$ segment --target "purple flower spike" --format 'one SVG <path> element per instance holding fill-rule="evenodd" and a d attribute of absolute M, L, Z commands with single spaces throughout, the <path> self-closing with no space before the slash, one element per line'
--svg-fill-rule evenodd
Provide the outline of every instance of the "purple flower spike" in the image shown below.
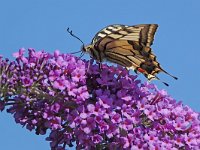
<path fill-rule="evenodd" d="M 66 145 L 72 147 L 75 141 L 77 149 L 137 149 L 154 149 L 159 150 L 166 149 L 170 150 L 181 149 L 189 149 L 200 150 L 200 126 L 199 113 L 195 112 L 187 106 L 185 106 L 180 102 L 176 102 L 173 98 L 169 96 L 165 90 L 159 90 L 154 84 L 144 83 L 137 79 L 137 76 L 130 75 L 127 70 L 119 66 L 117 67 L 102 65 L 103 70 L 99 70 L 98 65 L 91 64 L 88 70 L 88 62 L 67 54 L 61 54 L 57 49 L 53 55 L 42 51 L 36 51 L 32 48 L 28 48 L 28 56 L 25 56 L 25 49 L 20 49 L 19 52 L 13 54 L 17 61 L 11 62 L 7 59 L 0 58 L 0 110 L 2 111 L 7 107 L 7 112 L 12 113 L 16 122 L 26 127 L 30 131 L 34 130 L 38 134 L 45 134 L 49 128 L 50 133 L 46 140 L 50 142 L 50 147 L 54 150 L 64 150 Z"/>

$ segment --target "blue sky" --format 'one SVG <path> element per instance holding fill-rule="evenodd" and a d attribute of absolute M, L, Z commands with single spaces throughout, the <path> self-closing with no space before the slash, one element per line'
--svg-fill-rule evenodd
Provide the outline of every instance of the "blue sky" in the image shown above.
<path fill-rule="evenodd" d="M 95 33 L 104 27 L 111 24 L 122 24 L 131 25 L 149 23 L 156 23 L 160 25 L 155 37 L 154 45 L 152 47 L 160 62 L 164 69 L 180 78 L 177 81 L 164 74 L 159 75 L 160 78 L 170 84 L 168 88 L 158 81 L 152 81 L 161 89 L 166 89 L 171 96 L 196 110 L 200 113 L 200 66 L 200 50 L 199 46 L 200 40 L 199 36 L 200 34 L 200 0 L 170 0 L 166 1 L 154 0 L 150 1 L 128 0 L 119 1 L 115 0 L 104 1 L 86 0 L 88 1 L 68 0 L 19 0 L 15 1 L 7 0 L 1 0 L 0 5 L 0 55 L 12 59 L 12 53 L 16 52 L 20 48 L 34 48 L 37 50 L 43 50 L 51 52 L 57 49 L 64 53 L 74 52 L 80 50 L 81 43 L 67 34 L 66 29 L 69 26 L 77 36 L 78 35 L 86 44 L 90 43 Z M 1 149 L 10 150 L 14 149 L 27 150 L 34 150 L 36 149 L 49 150 L 49 143 L 45 141 L 45 136 L 37 136 L 25 129 L 15 123 L 13 117 L 5 112 L 0 113 L 0 141 Z M 139 78 L 144 81 L 146 80 L 141 74 Z M 86 54 L 83 58 L 90 59 Z"/>

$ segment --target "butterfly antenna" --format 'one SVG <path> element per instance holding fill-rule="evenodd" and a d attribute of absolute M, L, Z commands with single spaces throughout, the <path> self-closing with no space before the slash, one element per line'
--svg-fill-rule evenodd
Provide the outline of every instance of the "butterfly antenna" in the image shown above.
<path fill-rule="evenodd" d="M 67 31 L 69 34 L 77 39 L 84 45 L 83 41 L 78 37 L 72 33 L 72 29 L 71 32 L 69 28 L 67 28 Z"/>
<path fill-rule="evenodd" d="M 67 28 L 67 32 L 72 36 L 79 40 L 83 45 L 84 47 L 84 44 L 82 40 L 78 37 L 72 33 L 72 29 L 71 32 L 69 28 Z M 69 54 L 74 54 L 82 52 L 83 51 L 82 50 L 75 52 Z M 81 55 L 84 55 L 82 53 L 81 53 Z M 81 56 L 81 57 L 82 57 L 82 56 Z"/>

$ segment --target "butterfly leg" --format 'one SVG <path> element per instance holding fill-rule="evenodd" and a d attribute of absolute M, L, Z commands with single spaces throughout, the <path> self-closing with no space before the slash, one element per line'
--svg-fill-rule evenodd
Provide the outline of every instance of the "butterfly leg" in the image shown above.
<path fill-rule="evenodd" d="M 134 71 L 136 74 L 140 74 L 139 73 L 137 69 L 134 69 Z"/>
<path fill-rule="evenodd" d="M 102 71 L 102 63 L 100 62 L 98 63 L 100 72 Z"/>
<path fill-rule="evenodd" d="M 88 73 L 90 68 L 91 62 L 91 58 L 88 63 L 87 71 Z"/>

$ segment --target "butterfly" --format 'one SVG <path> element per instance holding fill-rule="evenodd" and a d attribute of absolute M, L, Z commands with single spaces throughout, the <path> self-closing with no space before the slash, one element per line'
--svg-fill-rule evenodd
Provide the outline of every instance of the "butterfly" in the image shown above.
<path fill-rule="evenodd" d="M 178 78 L 170 74 L 162 68 L 156 58 L 156 57 L 151 48 L 151 46 L 153 43 L 155 33 L 158 27 L 158 24 L 141 24 L 139 25 L 130 26 L 124 25 L 110 25 L 104 28 L 97 33 L 92 40 L 91 44 L 85 46 L 83 42 L 77 37 L 68 29 L 68 32 L 73 36 L 80 40 L 83 44 L 81 51 L 89 53 L 91 57 L 101 64 L 101 62 L 105 61 L 109 61 L 120 65 L 125 67 L 129 70 L 133 70 L 137 73 L 141 73 L 149 80 L 156 79 L 161 80 L 156 76 L 159 72 L 163 72 L 169 75 L 175 79 L 179 79 Z M 163 83 L 168 86 L 168 84 L 164 82 Z"/>

